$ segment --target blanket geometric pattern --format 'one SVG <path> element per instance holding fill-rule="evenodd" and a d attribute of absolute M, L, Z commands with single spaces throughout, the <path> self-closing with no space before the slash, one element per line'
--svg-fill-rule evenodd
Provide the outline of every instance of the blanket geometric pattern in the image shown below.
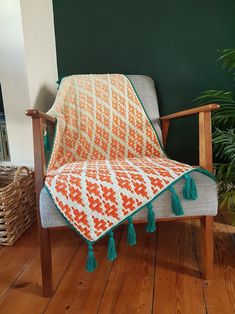
<path fill-rule="evenodd" d="M 125 75 L 114 74 L 112 75 L 74 75 L 63 79 L 59 88 L 55 102 L 49 113 L 57 117 L 58 123 L 56 136 L 48 170 L 57 169 L 64 164 L 74 162 L 81 160 L 99 159 L 110 159 L 142 157 L 164 157 L 165 155 L 162 150 L 155 132 L 150 122 L 145 113 L 141 103 L 130 82 Z"/>
<path fill-rule="evenodd" d="M 93 258 L 91 245 L 109 232 L 111 238 L 110 249 L 115 251 L 113 247 L 113 229 L 124 220 L 129 220 L 129 244 L 135 244 L 135 236 L 131 218 L 134 213 L 147 205 L 149 210 L 147 231 L 155 231 L 154 225 L 155 221 L 151 205 L 151 201 L 168 188 L 172 194 L 172 207 L 176 215 L 184 214 L 172 184 L 184 176 L 185 182 L 184 196 L 188 199 L 196 199 L 196 186 L 187 174 L 196 169 L 188 165 L 171 160 L 165 154 L 162 149 L 156 133 L 144 109 L 142 104 L 131 83 L 126 76 L 118 74 L 106 74 L 104 75 L 75 75 L 62 79 L 55 102 L 49 113 L 57 118 L 57 128 L 52 152 L 46 175 L 45 184 L 59 211 L 89 244 L 90 263 Z M 116 252 L 112 253 L 111 261 L 116 257 Z M 94 270 L 92 266 L 87 269 Z"/>
<path fill-rule="evenodd" d="M 57 206 L 74 227 L 89 241 L 96 241 L 102 235 L 149 202 L 166 187 L 188 171 L 192 169 L 190 166 L 178 163 L 166 158 L 146 158 L 137 158 L 113 160 L 97 160 L 83 161 L 64 165 L 56 171 L 47 175 L 46 184 L 50 191 Z"/>

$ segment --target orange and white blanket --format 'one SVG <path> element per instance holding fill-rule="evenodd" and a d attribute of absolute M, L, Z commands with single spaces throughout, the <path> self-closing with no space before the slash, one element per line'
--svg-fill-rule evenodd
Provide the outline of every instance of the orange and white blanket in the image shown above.
<path fill-rule="evenodd" d="M 147 206 L 148 210 L 148 220 L 146 230 L 150 232 L 155 231 L 155 221 L 151 201 L 168 188 L 172 194 L 172 209 L 176 215 L 183 215 L 183 210 L 173 185 L 176 181 L 182 178 L 186 181 L 183 193 L 186 199 L 196 199 L 197 195 L 195 183 L 189 175 L 191 171 L 198 170 L 188 165 L 171 160 L 164 153 L 155 131 L 131 83 L 126 76 L 117 74 L 105 75 L 75 75 L 62 79 L 55 102 L 49 113 L 57 118 L 57 127 L 54 145 L 47 171 L 45 184 L 53 200 L 61 214 L 79 233 L 89 243 L 89 252 L 87 264 L 87 268 L 90 272 L 97 266 L 92 249 L 92 244 L 108 233 L 110 237 L 109 246 L 109 259 L 113 260 L 117 256 L 113 235 L 113 229 L 125 220 L 129 220 L 128 240 L 130 245 L 135 244 L 136 240 L 132 217 L 136 212 Z"/>

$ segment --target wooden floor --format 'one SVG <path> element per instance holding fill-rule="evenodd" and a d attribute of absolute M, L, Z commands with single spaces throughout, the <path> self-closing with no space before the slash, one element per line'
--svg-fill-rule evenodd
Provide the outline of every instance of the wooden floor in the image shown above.
<path fill-rule="evenodd" d="M 136 247 L 129 247 L 126 243 L 126 226 L 121 227 L 115 234 L 118 257 L 113 263 L 107 261 L 107 239 L 102 240 L 94 247 L 99 266 L 95 273 L 87 273 L 84 267 L 87 253 L 87 247 L 75 233 L 69 230 L 63 231 L 53 231 L 52 237 L 54 281 L 55 293 L 51 299 L 41 297 L 41 287 L 39 257 L 36 227 L 31 228 L 13 247 L 0 247 L 0 313 L 5 314 L 69 313 L 102 314 L 110 313 L 114 314 L 151 313 L 167 314 L 176 313 L 196 314 L 207 313 L 212 314 L 235 313 L 235 227 L 225 225 L 222 216 L 216 218 L 214 229 L 215 233 L 215 256 L 214 279 L 207 282 L 201 279 L 200 262 L 200 231 L 198 222 L 163 222 L 158 224 L 158 232 L 154 234 L 146 234 L 144 225 L 136 225 L 137 243 Z"/>

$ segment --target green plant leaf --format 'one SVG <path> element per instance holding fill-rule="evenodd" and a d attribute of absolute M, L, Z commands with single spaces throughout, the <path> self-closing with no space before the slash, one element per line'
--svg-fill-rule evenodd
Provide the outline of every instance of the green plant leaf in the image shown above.
<path fill-rule="evenodd" d="M 219 59 L 217 60 L 221 61 L 222 65 L 222 66 L 224 69 L 228 69 L 229 72 L 233 72 L 235 69 L 235 49 L 222 49 L 224 50 L 219 50 L 219 51 L 221 55 Z"/>
<path fill-rule="evenodd" d="M 201 93 L 194 101 L 198 105 L 213 103 L 219 103 L 221 108 L 212 112 L 213 140 L 213 152 L 223 163 L 218 163 L 214 165 L 218 182 L 219 206 L 222 207 L 226 206 L 230 210 L 235 210 L 235 99 L 233 94 L 231 91 L 217 90 L 208 90 Z M 235 49 L 225 49 L 219 51 L 221 55 L 218 60 L 221 62 L 222 68 L 227 70 L 232 73 L 235 80 Z"/>

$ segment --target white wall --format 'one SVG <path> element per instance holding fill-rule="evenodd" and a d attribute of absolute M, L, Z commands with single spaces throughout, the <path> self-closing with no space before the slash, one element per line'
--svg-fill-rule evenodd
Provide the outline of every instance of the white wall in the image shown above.
<path fill-rule="evenodd" d="M 2 88 L 8 135 L 11 159 L 12 164 L 33 166 L 33 153 L 31 120 L 23 115 L 26 108 L 36 107 L 42 110 L 47 110 L 53 102 L 56 91 L 57 70 L 56 63 L 56 55 L 53 18 L 52 0 L 42 0 L 38 1 L 26 0 L 0 0 L 0 7 L 0 80 Z"/>
<path fill-rule="evenodd" d="M 25 64 L 25 59 L 24 44 L 22 28 L 20 4 L 19 0 L 1 0 L 0 3 L 0 56 L 0 82 L 1 82 L 6 119 L 11 158 L 13 163 L 21 162 L 25 164 L 31 163 L 32 159 L 32 145 L 30 133 L 31 132 L 30 125 L 23 113 L 25 108 L 26 107 L 30 106 L 29 94 L 26 69 Z"/>
<path fill-rule="evenodd" d="M 21 0 L 21 9 L 23 28 L 24 40 L 26 59 L 26 67 L 29 80 L 28 79 L 30 98 L 30 102 L 32 106 L 44 111 L 48 111 L 52 104 L 56 93 L 57 69 L 55 39 L 54 29 L 53 12 L 52 0 Z"/>

